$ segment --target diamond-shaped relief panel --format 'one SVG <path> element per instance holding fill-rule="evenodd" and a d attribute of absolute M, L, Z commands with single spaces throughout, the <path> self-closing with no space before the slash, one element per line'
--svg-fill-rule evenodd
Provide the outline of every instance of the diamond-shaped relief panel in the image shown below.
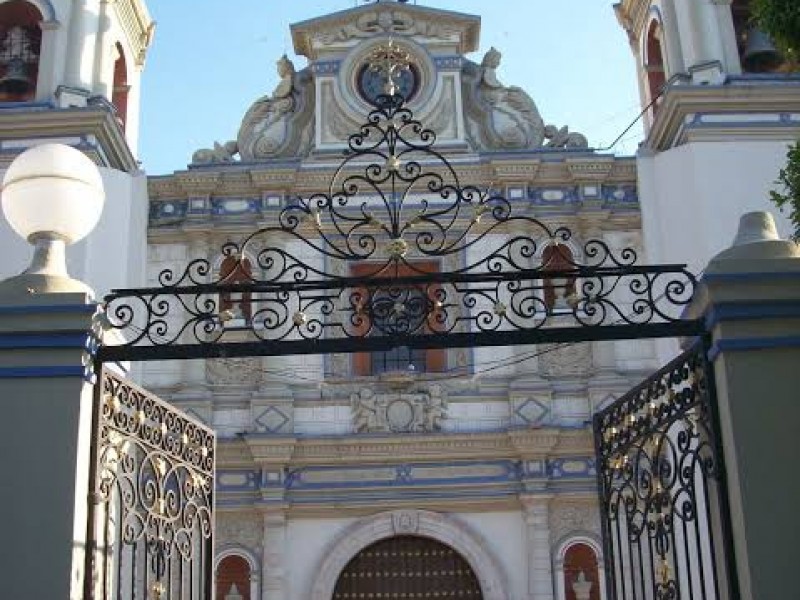
<path fill-rule="evenodd" d="M 529 425 L 539 425 L 543 423 L 550 414 L 550 408 L 544 403 L 534 398 L 528 398 L 517 405 L 514 411 L 516 417 L 523 423 Z"/>
<path fill-rule="evenodd" d="M 615 402 L 618 398 L 613 394 L 609 394 L 606 396 L 594 406 L 594 413 L 600 412 Z"/>
<path fill-rule="evenodd" d="M 258 431 L 265 431 L 269 433 L 279 433 L 289 422 L 289 417 L 279 409 L 274 406 L 269 406 L 254 419 Z"/>

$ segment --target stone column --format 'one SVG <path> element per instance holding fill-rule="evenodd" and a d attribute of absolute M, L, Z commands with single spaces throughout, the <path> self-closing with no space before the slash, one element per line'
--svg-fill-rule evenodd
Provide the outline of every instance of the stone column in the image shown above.
<path fill-rule="evenodd" d="M 59 38 L 59 33 L 61 30 L 61 24 L 57 21 L 44 21 L 40 23 L 40 28 L 42 33 L 37 85 L 36 90 L 36 101 L 47 101 L 53 98 L 57 84 L 58 72 L 58 59 L 57 61 Z"/>
<path fill-rule="evenodd" d="M 109 14 L 111 5 L 117 0 L 100 0 L 95 55 L 93 80 L 94 84 L 94 92 L 103 96 L 111 102 L 113 89 L 114 62 L 116 58 L 116 48 L 113 48 L 109 42 L 109 32 L 111 28 L 111 20 Z"/>
<path fill-rule="evenodd" d="M 95 60 L 96 40 L 99 22 L 99 0 L 76 0 L 72 6 L 64 80 L 65 85 L 90 93 L 93 89 Z"/>
<path fill-rule="evenodd" d="M 519 496 L 523 507 L 526 530 L 527 563 L 528 569 L 527 600 L 554 600 L 554 594 L 550 533 L 549 522 L 549 504 L 553 496 L 539 494 Z"/>
<path fill-rule="evenodd" d="M 287 591 L 285 565 L 286 541 L 286 517 L 282 507 L 271 507 L 264 510 L 263 517 L 264 532 L 263 545 L 262 578 L 262 600 L 285 600 L 288 596 Z"/>
<path fill-rule="evenodd" d="M 796 551 L 800 530 L 797 513 L 800 502 L 800 479 L 797 475 L 797 429 L 800 419 L 800 246 L 778 239 L 771 215 L 764 213 L 750 213 L 743 216 L 734 246 L 713 258 L 707 267 L 692 309 L 693 315 L 704 316 L 712 338 L 710 354 L 714 369 L 723 454 L 727 473 L 727 488 L 732 524 L 732 539 L 741 600 L 779 598 L 795 587 Z M 722 589 L 721 597 L 727 597 L 727 589 Z"/>
<path fill-rule="evenodd" d="M 94 395 L 91 348 L 97 345 L 91 330 L 96 307 L 86 292 L 58 290 L 58 279 L 42 275 L 22 275 L 0 283 L 0 426 L 0 471 L 3 475 L 0 512 L 4 517 L 3 542 L 0 546 L 0 562 L 3 566 L 2 596 L 9 598 L 60 598 L 77 600 L 83 598 L 92 428 L 92 410 Z"/>

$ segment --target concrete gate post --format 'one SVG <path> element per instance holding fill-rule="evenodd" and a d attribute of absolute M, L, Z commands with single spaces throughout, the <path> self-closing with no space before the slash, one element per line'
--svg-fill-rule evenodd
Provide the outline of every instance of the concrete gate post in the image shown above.
<path fill-rule="evenodd" d="M 800 433 L 800 245 L 778 239 L 772 217 L 767 213 L 750 213 L 743 216 L 734 245 L 711 260 L 702 279 L 691 313 L 703 316 L 712 339 L 709 355 L 715 375 L 723 452 L 727 473 L 728 496 L 732 525 L 732 542 L 737 572 L 736 580 L 742 600 L 755 600 L 784 597 L 795 585 L 798 541 L 800 537 L 800 479 L 797 461 Z"/>
<path fill-rule="evenodd" d="M 48 598 L 81 599 L 83 595 L 92 428 L 93 378 L 92 350 L 96 345 L 91 329 L 96 306 L 84 292 L 63 293 L 51 284 L 23 276 L 0 283 L 0 456 L 0 472 L 3 480 L 0 486 L 0 512 L 4 519 L 0 559 L 2 566 L 2 596 L 9 598 Z"/>

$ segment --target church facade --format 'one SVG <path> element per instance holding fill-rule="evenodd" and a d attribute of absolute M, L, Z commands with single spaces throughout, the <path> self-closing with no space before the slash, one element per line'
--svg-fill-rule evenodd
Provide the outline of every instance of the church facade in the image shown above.
<path fill-rule="evenodd" d="M 562 123 L 549 123 L 526 91 L 504 80 L 501 48 L 485 49 L 477 61 L 480 17 L 384 0 L 291 25 L 294 51 L 308 63 L 300 69 L 287 55 L 277 59 L 278 86 L 247 109 L 238 131 L 195 152 L 187 169 L 147 179 L 134 161 L 139 73 L 149 41 L 153 31 L 143 1 L 100 3 L 115 26 L 102 34 L 77 8 L 82 2 L 0 2 L 4 40 L 16 24 L 34 47 L 22 58 L 37 66 L 35 85 L 26 90 L 0 85 L 10 95 L 0 111 L 0 142 L 7 158 L 46 131 L 51 138 L 66 138 L 92 156 L 119 192 L 93 237 L 72 256 L 71 270 L 99 289 L 156 282 L 164 268 L 180 272 L 192 259 L 206 259 L 226 282 L 243 282 L 269 266 L 258 260 L 258 243 L 234 266 L 220 249 L 273 222 L 295 198 L 328 192 L 351 135 L 358 132 L 379 95 L 392 83 L 416 118 L 436 134 L 436 147 L 465 185 L 506 197 L 515 212 L 573 232 L 563 245 L 543 238 L 530 262 L 542 262 L 550 252 L 580 261 L 588 240 L 600 240 L 614 251 L 632 248 L 647 262 L 687 262 L 695 271 L 730 241 L 740 212 L 763 208 L 789 142 L 800 134 L 800 80 L 782 64 L 750 63 L 745 1 L 625 0 L 614 7 L 631 43 L 645 111 L 646 139 L 637 158 L 592 151 L 589 139 Z M 215 571 L 217 599 L 273 600 L 472 597 L 490 600 L 606 600 L 591 416 L 661 365 L 675 347 L 646 340 L 416 351 L 411 349 L 304 356 L 222 358 L 142 364 L 132 371 L 144 386 L 217 430 Z M 218 297 L 221 324 L 244 337 L 261 308 L 245 293 Z M 111 275 L 96 258 L 122 218 L 130 222 L 123 253 L 130 270 Z M 451 271 L 477 260 L 499 237 L 444 259 L 408 256 L 422 270 Z M 286 252 L 343 277 L 360 274 L 359 267 L 326 260 L 307 245 L 288 243 Z M 559 286 L 544 283 L 540 310 L 554 313 L 569 300 L 569 281 Z M 94 67 L 82 64 L 80 41 L 87 31 L 93 34 Z M 334 231 L 323 216 L 307 230 L 311 240 Z M 389 52 L 400 69 L 389 78 L 375 64 Z M 424 190 L 409 196 L 411 206 L 423 206 Z M 364 207 L 374 207 L 376 196 L 364 193 Z M 0 54 L 6 78 L 14 64 Z M 54 58 L 62 38 L 66 61 Z"/>

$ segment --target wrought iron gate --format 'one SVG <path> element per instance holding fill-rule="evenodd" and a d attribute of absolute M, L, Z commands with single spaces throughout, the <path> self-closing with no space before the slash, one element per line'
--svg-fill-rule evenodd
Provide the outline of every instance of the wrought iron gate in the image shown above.
<path fill-rule="evenodd" d="M 613 600 L 665 600 L 738 598 L 732 583 L 732 550 L 724 468 L 719 435 L 713 374 L 706 358 L 706 345 L 699 342 L 593 418 L 608 590 L 608 597 Z"/>
<path fill-rule="evenodd" d="M 213 431 L 151 394 L 106 369 L 101 369 L 96 389 L 93 450 L 93 475 L 88 536 L 86 599 L 210 599 L 212 595 L 212 551 L 215 436 Z"/>
<path fill-rule="evenodd" d="M 702 335 L 703 321 L 685 317 L 697 280 L 683 265 L 640 265 L 634 247 L 613 248 L 602 239 L 576 240 L 568 228 L 515 211 L 516 205 L 496 190 L 462 183 L 459 173 L 435 147 L 436 134 L 420 123 L 397 94 L 379 96 L 366 121 L 352 137 L 326 192 L 291 199 L 275 213 L 276 222 L 219 249 L 227 267 L 216 273 L 213 260 L 198 258 L 179 268 L 162 270 L 154 287 L 115 290 L 104 298 L 106 328 L 116 330 L 120 343 L 99 348 L 100 362 L 359 352 L 554 343 Z M 639 598 L 720 597 L 719 546 L 709 508 L 722 481 L 707 368 L 700 350 L 681 357 L 596 418 L 595 427 L 610 573 L 612 598 Z M 194 423 L 197 439 L 183 441 L 189 421 L 160 405 L 157 420 L 140 407 L 146 392 L 133 388 L 105 374 L 100 425 L 95 539 L 103 590 L 130 583 L 119 576 L 119 565 L 136 562 L 147 584 L 162 590 L 165 573 L 176 573 L 183 586 L 185 564 L 193 578 L 201 570 L 208 575 L 196 584 L 209 587 L 210 520 L 213 435 Z M 157 502 L 168 496 L 182 510 L 186 499 L 172 489 L 186 489 L 196 506 L 181 530 L 161 532 L 169 524 Z M 147 480 L 139 483 L 132 475 L 140 463 Z M 137 515 L 132 530 L 122 523 L 130 515 Z M 137 449 L 130 457 L 121 445 L 127 442 Z M 176 469 L 172 485 L 163 480 Z"/>

